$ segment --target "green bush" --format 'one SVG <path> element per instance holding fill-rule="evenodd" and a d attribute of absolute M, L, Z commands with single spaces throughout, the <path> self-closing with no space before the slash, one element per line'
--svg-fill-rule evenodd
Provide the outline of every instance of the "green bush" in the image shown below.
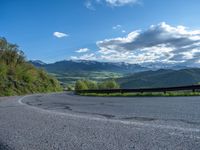
<path fill-rule="evenodd" d="M 75 88 L 71 85 L 69 85 L 65 88 L 69 91 L 73 91 L 74 89 Z"/>
<path fill-rule="evenodd" d="M 98 89 L 98 87 L 97 82 L 89 80 L 83 80 L 83 81 L 89 90 L 90 89 Z"/>
<path fill-rule="evenodd" d="M 97 82 L 89 80 L 78 80 L 77 82 L 76 80 L 75 89 L 76 90 L 86 90 L 90 89 L 90 90 L 94 89 L 98 89 L 98 85 Z"/>
<path fill-rule="evenodd" d="M 75 88 L 76 92 L 78 90 L 88 90 L 103 89 L 115 89 L 120 88 L 119 84 L 114 80 L 109 80 L 102 82 L 98 83 L 94 81 L 88 80 L 78 80 L 77 82 L 76 80 Z"/>
<path fill-rule="evenodd" d="M 102 82 L 98 84 L 99 89 L 116 89 L 120 88 L 120 85 L 114 80 L 109 80 Z"/>
<path fill-rule="evenodd" d="M 88 88 L 86 84 L 83 80 L 80 80 L 76 81 L 75 85 L 75 89 L 76 91 L 81 90 L 87 90 Z"/>

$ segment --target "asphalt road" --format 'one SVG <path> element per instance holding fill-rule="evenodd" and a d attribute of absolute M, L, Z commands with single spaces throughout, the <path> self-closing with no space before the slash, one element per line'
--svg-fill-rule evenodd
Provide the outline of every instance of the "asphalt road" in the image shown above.
<path fill-rule="evenodd" d="M 186 150 L 191 149 L 200 150 L 200 97 L 137 97 L 133 98 L 107 97 L 83 97 L 65 93 L 58 93 L 60 94 L 33 95 L 22 97 L 10 97 L 0 98 L 0 150 L 80 150 L 140 150 L 175 149 Z"/>

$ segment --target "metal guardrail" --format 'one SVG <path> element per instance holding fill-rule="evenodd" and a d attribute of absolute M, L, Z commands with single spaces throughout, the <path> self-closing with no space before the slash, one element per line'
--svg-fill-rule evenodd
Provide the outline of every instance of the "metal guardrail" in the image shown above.
<path fill-rule="evenodd" d="M 164 92 L 164 93 L 172 91 L 190 91 L 195 92 L 195 91 L 200 89 L 200 85 L 192 85 L 188 86 L 183 86 L 173 87 L 157 88 L 148 88 L 132 89 L 106 89 L 90 90 L 79 90 L 75 92 L 80 93 L 95 93 L 99 94 L 104 93 L 110 94 L 108 93 L 136 93 L 153 92 Z"/>

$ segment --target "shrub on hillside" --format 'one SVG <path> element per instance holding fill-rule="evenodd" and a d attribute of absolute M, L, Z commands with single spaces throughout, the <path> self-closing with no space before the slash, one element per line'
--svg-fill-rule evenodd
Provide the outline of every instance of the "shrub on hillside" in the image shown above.
<path fill-rule="evenodd" d="M 31 93 L 40 92 L 49 92 L 60 91 L 61 89 L 59 82 L 44 71 L 39 69 L 37 69 L 32 65 L 27 62 L 25 58 L 24 53 L 20 50 L 19 49 L 17 45 L 8 43 L 5 38 L 0 38 L 0 91 L 0 96 L 9 95 L 15 95 Z"/>

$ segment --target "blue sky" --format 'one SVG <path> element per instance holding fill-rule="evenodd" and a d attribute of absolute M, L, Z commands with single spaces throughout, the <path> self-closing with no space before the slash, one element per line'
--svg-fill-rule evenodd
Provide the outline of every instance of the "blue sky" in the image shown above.
<path fill-rule="evenodd" d="M 200 11 L 200 0 L 0 0 L 0 36 L 6 37 L 8 41 L 18 44 L 25 53 L 28 59 L 41 60 L 47 62 L 52 62 L 65 59 L 82 59 L 106 61 L 122 61 L 134 63 L 166 63 L 170 64 L 179 63 L 186 63 L 189 65 L 199 64 L 198 58 L 200 51 L 199 46 L 193 47 L 199 44 L 199 37 L 200 21 L 199 17 Z M 155 33 L 159 33 L 155 37 L 163 38 L 161 35 L 165 34 L 166 41 L 156 41 L 158 38 L 150 38 Z M 149 43 L 144 44 L 146 40 L 156 44 L 149 46 Z M 179 39 L 179 43 L 173 43 Z M 186 51 L 183 47 L 189 47 Z M 148 33 L 152 33 L 150 37 Z M 178 51 L 179 48 L 183 51 Z M 180 47 L 180 41 L 182 45 Z M 173 42 L 168 42 L 173 40 Z M 184 42 L 188 44 L 187 46 Z"/>

